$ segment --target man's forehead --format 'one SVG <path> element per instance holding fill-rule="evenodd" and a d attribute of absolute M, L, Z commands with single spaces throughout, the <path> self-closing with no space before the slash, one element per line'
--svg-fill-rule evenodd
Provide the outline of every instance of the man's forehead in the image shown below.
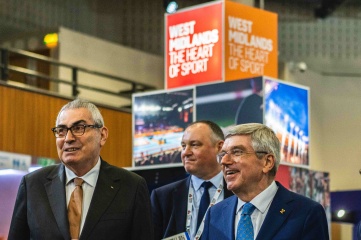
<path fill-rule="evenodd" d="M 201 123 L 197 123 L 193 125 L 192 125 L 187 128 L 186 129 L 184 135 L 186 134 L 189 135 L 204 135 L 202 134 L 208 135 L 210 133 L 210 129 L 207 124 Z"/>
<path fill-rule="evenodd" d="M 242 145 L 248 146 L 251 145 L 251 137 L 248 135 L 235 135 L 226 138 L 223 146 L 225 147 L 229 147 L 233 146 Z"/>
<path fill-rule="evenodd" d="M 203 138 L 205 136 L 209 136 L 209 131 L 205 130 L 207 129 L 199 128 L 192 128 L 190 127 L 185 130 L 185 131 L 182 138 L 189 138 L 187 139 L 193 138 L 191 139 L 198 138 Z"/>
<path fill-rule="evenodd" d="M 74 109 L 66 109 L 61 112 L 57 120 L 57 124 L 62 124 L 62 122 L 79 123 L 83 122 L 92 121 L 92 116 L 90 112 L 87 109 L 83 108 L 78 108 Z"/>

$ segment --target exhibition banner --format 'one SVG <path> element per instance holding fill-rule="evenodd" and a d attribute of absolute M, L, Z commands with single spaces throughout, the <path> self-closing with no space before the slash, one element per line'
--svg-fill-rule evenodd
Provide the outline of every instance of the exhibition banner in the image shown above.
<path fill-rule="evenodd" d="M 274 130 L 281 143 L 281 163 L 293 165 L 309 166 L 310 133 L 309 131 L 310 111 L 309 106 L 310 89 L 307 87 L 266 77 L 264 77 L 264 123 Z"/>
<path fill-rule="evenodd" d="M 165 15 L 165 88 L 169 89 L 179 87 L 237 80 L 264 75 L 276 78 L 278 77 L 278 59 L 277 14 L 229 1 L 215 1 L 211 3 L 198 5 L 194 7 L 184 9 L 175 13 Z"/>
<path fill-rule="evenodd" d="M 196 119 L 208 119 L 217 123 L 220 127 L 224 129 L 230 126 L 239 124 L 252 122 L 263 123 L 263 77 L 254 77 L 256 78 L 243 79 L 238 81 L 234 81 L 202 85 L 200 86 L 196 86 Z"/>
<path fill-rule="evenodd" d="M 19 154 L 6 152 L 0 151 L 0 169 L 11 169 L 24 171 L 28 171 L 29 168 L 31 164 L 31 159 L 33 158 L 29 155 Z"/>
<path fill-rule="evenodd" d="M 278 77 L 278 33 L 277 14 L 226 0 L 225 5 L 225 15 L 224 19 L 225 33 L 225 39 L 224 43 L 225 49 L 225 76 L 224 80 L 228 81 L 264 75 L 276 78 Z"/>
<path fill-rule="evenodd" d="M 292 191 L 307 197 L 319 203 L 324 207 L 327 218 L 330 223 L 331 221 L 331 207 L 330 184 L 330 176 L 328 172 L 323 172 L 310 170 L 305 168 L 288 166 L 284 165 L 280 165 L 278 170 L 276 176 L 275 180 L 280 182 L 283 186 Z"/>
<path fill-rule="evenodd" d="M 269 77 L 254 77 L 225 82 L 213 83 L 181 88 L 133 94 L 133 167 L 177 164 L 181 164 L 180 153 L 181 139 L 185 128 L 192 122 L 203 119 L 210 120 L 218 124 L 224 130 L 230 126 L 246 123 L 263 123 L 273 129 L 281 143 L 281 164 L 305 167 L 309 167 L 310 133 L 309 129 L 310 109 L 309 104 L 310 88 Z"/>
<path fill-rule="evenodd" d="M 132 98 L 133 114 L 133 124 L 132 128 L 133 132 L 133 167 L 145 167 L 158 166 L 169 167 L 169 165 L 181 165 L 180 151 L 181 143 L 181 139 L 186 126 L 194 121 L 194 88 L 183 88 L 170 91 L 163 90 L 144 93 L 133 94 Z"/>
<path fill-rule="evenodd" d="M 167 89 L 172 88 L 203 83 L 218 81 L 222 81 L 222 10 L 223 2 L 217 2 L 210 4 L 204 4 L 171 14 L 166 15 L 165 22 L 165 66 L 165 85 Z"/>

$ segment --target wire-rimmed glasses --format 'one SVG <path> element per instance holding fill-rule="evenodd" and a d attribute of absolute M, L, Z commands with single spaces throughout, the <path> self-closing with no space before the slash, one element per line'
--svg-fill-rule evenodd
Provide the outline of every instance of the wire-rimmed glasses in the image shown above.
<path fill-rule="evenodd" d="M 247 152 L 240 149 L 232 149 L 228 151 L 223 151 L 218 154 L 217 155 L 217 161 L 220 165 L 221 164 L 223 157 L 228 154 L 234 159 L 234 157 L 240 157 L 251 154 L 268 154 L 268 152 L 264 151 L 259 151 Z"/>

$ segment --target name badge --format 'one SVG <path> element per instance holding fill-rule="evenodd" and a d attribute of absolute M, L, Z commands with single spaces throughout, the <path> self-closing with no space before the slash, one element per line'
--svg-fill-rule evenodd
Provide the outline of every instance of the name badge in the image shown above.
<path fill-rule="evenodd" d="M 173 235 L 173 236 L 162 239 L 163 240 L 190 240 L 190 238 L 187 232 L 185 232 L 175 235 Z"/>

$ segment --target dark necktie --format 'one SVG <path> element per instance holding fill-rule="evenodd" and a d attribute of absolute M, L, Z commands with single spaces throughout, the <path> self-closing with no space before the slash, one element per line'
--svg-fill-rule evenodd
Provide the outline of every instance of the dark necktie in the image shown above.
<path fill-rule="evenodd" d="M 197 231 L 199 227 L 207 210 L 210 203 L 210 198 L 209 194 L 208 189 L 214 185 L 210 182 L 208 182 L 204 181 L 201 186 L 204 188 L 204 191 L 202 196 L 201 199 L 199 207 L 197 223 Z"/>
<path fill-rule="evenodd" d="M 82 185 L 84 181 L 83 179 L 79 178 L 75 178 L 74 181 L 76 187 L 72 193 L 68 207 L 69 231 L 70 230 L 71 239 L 79 239 L 80 228 L 81 220 L 82 208 L 83 192 Z"/>
<path fill-rule="evenodd" d="M 254 234 L 253 225 L 251 219 L 251 215 L 255 209 L 255 205 L 254 207 L 251 203 L 245 203 L 243 207 L 240 220 L 239 221 L 237 229 L 237 233 L 236 240 L 253 240 L 254 238 Z"/>

